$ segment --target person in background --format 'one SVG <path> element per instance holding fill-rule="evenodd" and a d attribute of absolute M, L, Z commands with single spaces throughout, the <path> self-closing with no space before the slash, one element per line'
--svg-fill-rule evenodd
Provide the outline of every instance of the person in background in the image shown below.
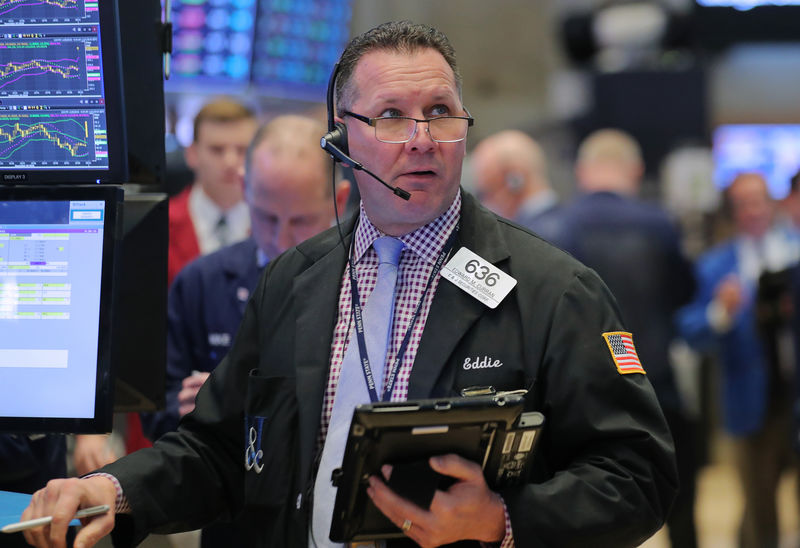
<path fill-rule="evenodd" d="M 193 142 L 185 151 L 186 162 L 195 175 L 193 183 L 169 200 L 168 284 L 189 261 L 199 256 L 207 254 L 227 245 L 244 239 L 249 235 L 250 227 L 247 207 L 243 200 L 243 191 L 240 172 L 244 164 L 245 152 L 257 128 L 257 121 L 253 111 L 239 102 L 226 98 L 221 98 L 212 101 L 203 106 L 195 117 Z"/>
<path fill-rule="evenodd" d="M 476 195 L 481 203 L 500 216 L 514 221 L 550 241 L 557 230 L 559 215 L 558 197 L 549 183 L 545 156 L 539 144 L 525 133 L 517 130 L 505 130 L 485 138 L 477 145 L 471 155 Z"/>
<path fill-rule="evenodd" d="M 692 299 L 695 287 L 692 265 L 682 252 L 680 235 L 676 224 L 662 208 L 638 199 L 644 166 L 640 147 L 633 137 L 618 129 L 601 129 L 587 136 L 578 149 L 575 171 L 578 193 L 575 200 L 561 209 L 560 232 L 553 242 L 597 272 L 615 296 L 626 325 L 635 335 L 634 341 L 665 415 L 675 443 L 680 489 L 667 521 L 671 546 L 678 548 L 691 548 L 697 546 L 694 509 L 697 460 L 695 456 L 694 425 L 687 417 L 676 383 L 669 357 L 669 346 L 676 337 L 673 314 Z"/>
<path fill-rule="evenodd" d="M 725 429 L 734 437 L 737 468 L 745 498 L 745 507 L 740 530 L 741 547 L 746 548 L 777 548 L 779 538 L 776 507 L 776 492 L 782 472 L 795 463 L 790 444 L 791 414 L 794 396 L 791 376 L 794 367 L 792 341 L 787 324 L 771 321 L 769 309 L 783 310 L 781 295 L 787 288 L 779 289 L 781 275 L 796 265 L 800 254 L 800 237 L 793 228 L 775 222 L 776 205 L 769 194 L 765 178 L 759 173 L 741 173 L 725 189 L 725 202 L 735 226 L 736 235 L 699 256 L 696 265 L 698 289 L 692 302 L 679 312 L 678 318 L 681 334 L 695 349 L 715 352 L 721 367 L 721 399 Z"/>
<path fill-rule="evenodd" d="M 437 546 L 465 540 L 465 547 L 495 542 L 504 546 L 637 546 L 662 525 L 677 489 L 673 446 L 664 417 L 610 293 L 595 273 L 528 231 L 493 214 L 459 186 L 471 117 L 464 105 L 454 49 L 445 35 L 430 26 L 403 21 L 386 23 L 353 38 L 342 55 L 336 82 L 336 120 L 345 130 L 350 155 L 389 184 L 409 192 L 407 202 L 361 171 L 354 173 L 362 199 L 358 215 L 274 258 L 251 296 L 232 348 L 198 393 L 195 410 L 184 417 L 177 432 L 166 434 L 151 447 L 124 457 L 86 478 L 52 482 L 35 496 L 23 516 L 57 515 L 50 527 L 25 532 L 31 543 L 48 548 L 63 537 L 67 518 L 81 505 L 110 504 L 116 512 L 89 519 L 76 540 L 89 546 L 112 531 L 116 545 L 133 545 L 151 530 L 166 532 L 201 526 L 222 516 L 240 516 L 248 527 L 248 546 L 343 546 L 329 540 L 336 489 L 331 474 L 341 463 L 353 410 L 360 403 L 452 396 L 477 386 L 526 391 L 525 409 L 542 411 L 547 421 L 534 457 L 532 475 L 527 483 L 494 491 L 484 477 L 481 465 L 452 453 L 429 456 L 430 470 L 453 479 L 423 508 L 398 495 L 380 474 L 365 478 L 367 496 L 404 536 L 387 544 Z M 474 253 L 482 274 L 508 282 L 506 296 L 490 291 L 498 302 L 477 298 L 439 273 L 451 253 Z M 361 303 L 364 307 L 364 332 L 351 329 Z M 491 368 L 471 366 L 476 359 L 493 362 Z M 469 274 L 450 257 L 450 268 Z"/>
<path fill-rule="evenodd" d="M 210 253 L 226 245 L 245 239 L 250 234 L 250 222 L 247 206 L 244 202 L 241 176 L 246 150 L 258 126 L 254 111 L 231 98 L 219 98 L 206 103 L 195 116 L 193 142 L 185 151 L 186 162 L 194 174 L 194 182 L 169 200 L 167 284 L 171 284 L 178 272 L 187 264 L 198 256 Z M 138 414 L 130 413 L 126 417 L 125 450 L 129 453 L 151 445 L 143 433 Z M 80 445 L 89 441 L 93 446 L 90 458 L 96 461 L 101 455 L 101 439 L 76 440 L 76 452 Z"/>
<path fill-rule="evenodd" d="M 193 409 L 195 396 L 208 375 L 226 354 L 233 341 L 247 302 L 264 268 L 271 259 L 332 225 L 334 221 L 334 210 L 331 204 L 330 159 L 319 147 L 319 137 L 324 131 L 323 124 L 302 116 L 285 115 L 260 128 L 247 151 L 244 179 L 244 197 L 251 217 L 252 235 L 245 240 L 194 260 L 179 273 L 170 289 L 168 320 L 167 407 L 165 411 L 142 416 L 145 433 L 153 442 L 165 433 L 177 429 L 179 419 Z M 337 187 L 337 206 L 341 214 L 350 184 L 342 180 Z"/>
<path fill-rule="evenodd" d="M 194 409 L 196 395 L 204 381 L 230 349 L 250 295 L 267 263 L 291 247 L 332 226 L 335 217 L 331 202 L 330 159 L 319 147 L 319 136 L 325 132 L 324 125 L 312 119 L 300 116 L 287 115 L 278 117 L 259 129 L 247 150 L 244 179 L 244 198 L 250 212 L 252 235 L 245 240 L 194 260 L 179 273 L 171 286 L 168 302 L 168 352 L 166 382 L 166 410 L 151 414 L 142 414 L 143 430 L 150 440 L 154 441 L 167 432 L 176 430 L 180 418 Z M 227 546 L 243 542 L 236 527 L 219 526 L 204 529 L 202 536 L 202 547 Z M 342 212 L 350 182 L 341 181 L 336 192 L 337 208 Z"/>
<path fill-rule="evenodd" d="M 790 222 L 795 227 L 800 228 L 800 169 L 796 174 L 792 176 L 789 182 L 789 191 L 786 196 L 779 205 L 780 213 L 786 221 Z"/>

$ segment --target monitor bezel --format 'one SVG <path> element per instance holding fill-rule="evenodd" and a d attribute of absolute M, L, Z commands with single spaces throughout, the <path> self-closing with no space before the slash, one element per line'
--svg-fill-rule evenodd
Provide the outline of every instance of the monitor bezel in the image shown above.
<path fill-rule="evenodd" d="M 98 330 L 98 346 L 94 416 L 85 418 L 37 417 L 14 417 L 0 416 L 0 432 L 49 433 L 97 433 L 110 432 L 112 427 L 114 391 L 114 377 L 112 365 L 112 314 L 115 291 L 116 269 L 121 228 L 121 208 L 123 201 L 123 190 L 121 186 L 101 185 L 74 185 L 70 186 L 0 186 L 0 201 L 45 201 L 88 200 L 105 202 L 104 230 Z"/>
<path fill-rule="evenodd" d="M 21 169 L 0 167 L 0 183 L 20 185 L 76 184 L 99 183 L 120 184 L 128 181 L 128 153 L 125 116 L 120 31 L 117 0 L 106 0 L 98 3 L 103 64 L 103 76 L 109 165 L 107 169 Z"/>

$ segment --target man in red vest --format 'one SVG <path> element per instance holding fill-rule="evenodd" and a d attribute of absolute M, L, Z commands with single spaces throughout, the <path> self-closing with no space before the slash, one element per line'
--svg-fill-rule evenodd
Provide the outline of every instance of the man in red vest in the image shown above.
<path fill-rule="evenodd" d="M 231 99 L 223 98 L 208 102 L 197 114 L 194 121 L 194 141 L 186 150 L 185 155 L 187 163 L 194 173 L 194 182 L 169 201 L 169 217 L 168 284 L 184 266 L 197 256 L 207 254 L 231 243 L 242 240 L 249 235 L 250 229 L 248 210 L 244 202 L 240 173 L 243 168 L 246 149 L 257 129 L 257 122 L 254 112 L 247 107 Z"/>

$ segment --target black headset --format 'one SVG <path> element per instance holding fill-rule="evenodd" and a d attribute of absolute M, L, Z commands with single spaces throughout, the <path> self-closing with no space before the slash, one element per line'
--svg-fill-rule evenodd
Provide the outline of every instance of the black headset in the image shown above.
<path fill-rule="evenodd" d="M 335 113 L 334 98 L 336 81 L 339 70 L 339 63 L 337 62 L 334 66 L 328 83 L 326 99 L 328 133 L 323 137 L 324 141 L 338 149 L 346 155 L 349 155 L 349 149 L 347 135 L 347 129 L 344 123 L 335 121 Z M 339 157 L 333 156 L 336 161 L 342 161 Z M 325 148 L 324 143 L 321 147 Z"/>

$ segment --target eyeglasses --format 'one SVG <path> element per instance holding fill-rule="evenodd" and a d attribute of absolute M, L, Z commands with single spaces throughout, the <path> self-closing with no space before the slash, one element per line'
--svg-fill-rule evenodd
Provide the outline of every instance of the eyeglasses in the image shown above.
<path fill-rule="evenodd" d="M 450 143 L 462 141 L 466 138 L 468 128 L 475 123 L 468 110 L 464 108 L 468 116 L 441 116 L 428 119 L 418 119 L 400 116 L 371 118 L 348 111 L 343 111 L 344 115 L 352 117 L 375 128 L 375 137 L 380 142 L 397 144 L 409 142 L 416 135 L 418 123 L 422 122 L 427 124 L 427 131 L 432 140 L 441 143 Z"/>

